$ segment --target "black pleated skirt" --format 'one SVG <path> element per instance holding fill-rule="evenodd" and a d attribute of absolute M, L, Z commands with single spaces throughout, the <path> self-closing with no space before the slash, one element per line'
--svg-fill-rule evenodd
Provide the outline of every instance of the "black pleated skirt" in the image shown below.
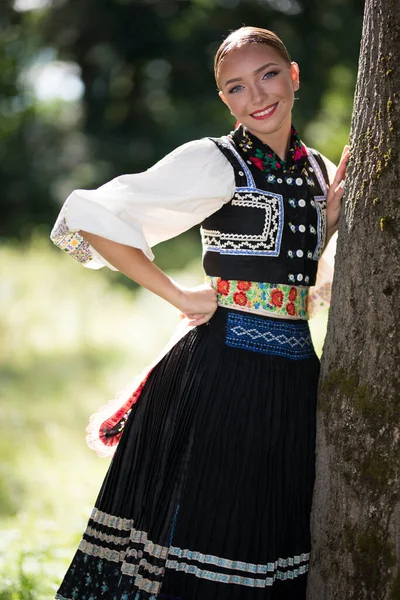
<path fill-rule="evenodd" d="M 188 332 L 153 369 L 137 402 L 132 409 L 78 550 L 56 596 L 59 600 L 270 600 L 305 600 L 310 550 L 309 522 L 314 481 L 316 396 L 319 362 L 313 348 L 307 322 L 267 318 L 219 307 L 210 322 Z"/>

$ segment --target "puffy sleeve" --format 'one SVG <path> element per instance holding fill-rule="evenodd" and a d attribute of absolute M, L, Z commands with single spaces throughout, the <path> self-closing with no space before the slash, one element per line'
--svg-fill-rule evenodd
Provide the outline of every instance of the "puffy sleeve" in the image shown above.
<path fill-rule="evenodd" d="M 309 313 L 312 318 L 322 309 L 328 308 L 330 305 L 332 284 L 334 271 L 334 267 L 337 239 L 337 231 L 331 238 L 324 250 L 318 264 L 317 278 L 315 285 L 310 289 L 309 304 Z M 330 185 L 333 183 L 337 168 L 335 164 L 324 156 L 321 156 L 326 166 Z"/>
<path fill-rule="evenodd" d="M 235 190 L 235 178 L 232 166 L 211 139 L 205 138 L 181 145 L 145 172 L 121 175 L 94 190 L 74 190 L 64 203 L 50 236 L 54 243 L 85 266 L 90 268 L 113 267 L 92 248 L 90 244 L 79 234 L 80 229 L 126 245 L 141 249 L 150 260 L 154 259 L 151 248 L 157 244 L 178 235 L 204 220 L 232 198 Z"/>

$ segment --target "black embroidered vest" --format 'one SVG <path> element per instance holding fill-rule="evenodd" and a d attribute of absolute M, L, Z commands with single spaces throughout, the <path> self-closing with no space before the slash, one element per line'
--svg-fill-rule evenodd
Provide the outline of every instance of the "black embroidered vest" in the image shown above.
<path fill-rule="evenodd" d="M 315 150 L 307 149 L 308 155 L 298 170 L 279 172 L 263 172 L 242 156 L 239 149 L 230 136 L 211 138 L 232 165 L 235 173 L 236 190 L 232 199 L 219 210 L 203 221 L 201 228 L 203 251 L 203 265 L 206 274 L 228 280 L 242 280 L 308 286 L 315 285 L 317 264 L 325 244 L 326 234 L 326 197 L 329 184 L 327 169 L 322 157 Z"/>

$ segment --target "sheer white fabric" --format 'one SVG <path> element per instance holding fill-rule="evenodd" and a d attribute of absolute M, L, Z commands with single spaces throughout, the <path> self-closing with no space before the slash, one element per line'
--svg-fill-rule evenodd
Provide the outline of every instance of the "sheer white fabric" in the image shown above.
<path fill-rule="evenodd" d="M 232 198 L 235 190 L 235 180 L 232 166 L 211 140 L 204 138 L 180 146 L 145 172 L 119 176 L 95 190 L 74 190 L 63 205 L 50 237 L 54 243 L 88 268 L 99 268 L 106 265 L 113 269 L 86 241 L 78 232 L 86 231 L 123 244 L 141 249 L 149 259 L 155 258 L 150 248 L 161 242 L 176 236 L 194 226 L 219 209 Z"/>
<path fill-rule="evenodd" d="M 322 155 L 321 155 L 327 168 L 330 185 L 333 181 L 336 173 L 337 168 L 335 164 L 331 161 Z"/>

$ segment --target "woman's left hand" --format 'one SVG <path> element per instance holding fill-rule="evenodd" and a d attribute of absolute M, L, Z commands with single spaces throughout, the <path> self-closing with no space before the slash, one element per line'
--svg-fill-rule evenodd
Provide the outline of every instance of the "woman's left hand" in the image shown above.
<path fill-rule="evenodd" d="M 344 191 L 344 187 L 347 165 L 350 153 L 350 148 L 347 144 L 343 150 L 341 158 L 333 181 L 329 188 L 327 198 L 327 241 L 336 230 L 337 230 L 341 206 L 341 202 Z"/>

